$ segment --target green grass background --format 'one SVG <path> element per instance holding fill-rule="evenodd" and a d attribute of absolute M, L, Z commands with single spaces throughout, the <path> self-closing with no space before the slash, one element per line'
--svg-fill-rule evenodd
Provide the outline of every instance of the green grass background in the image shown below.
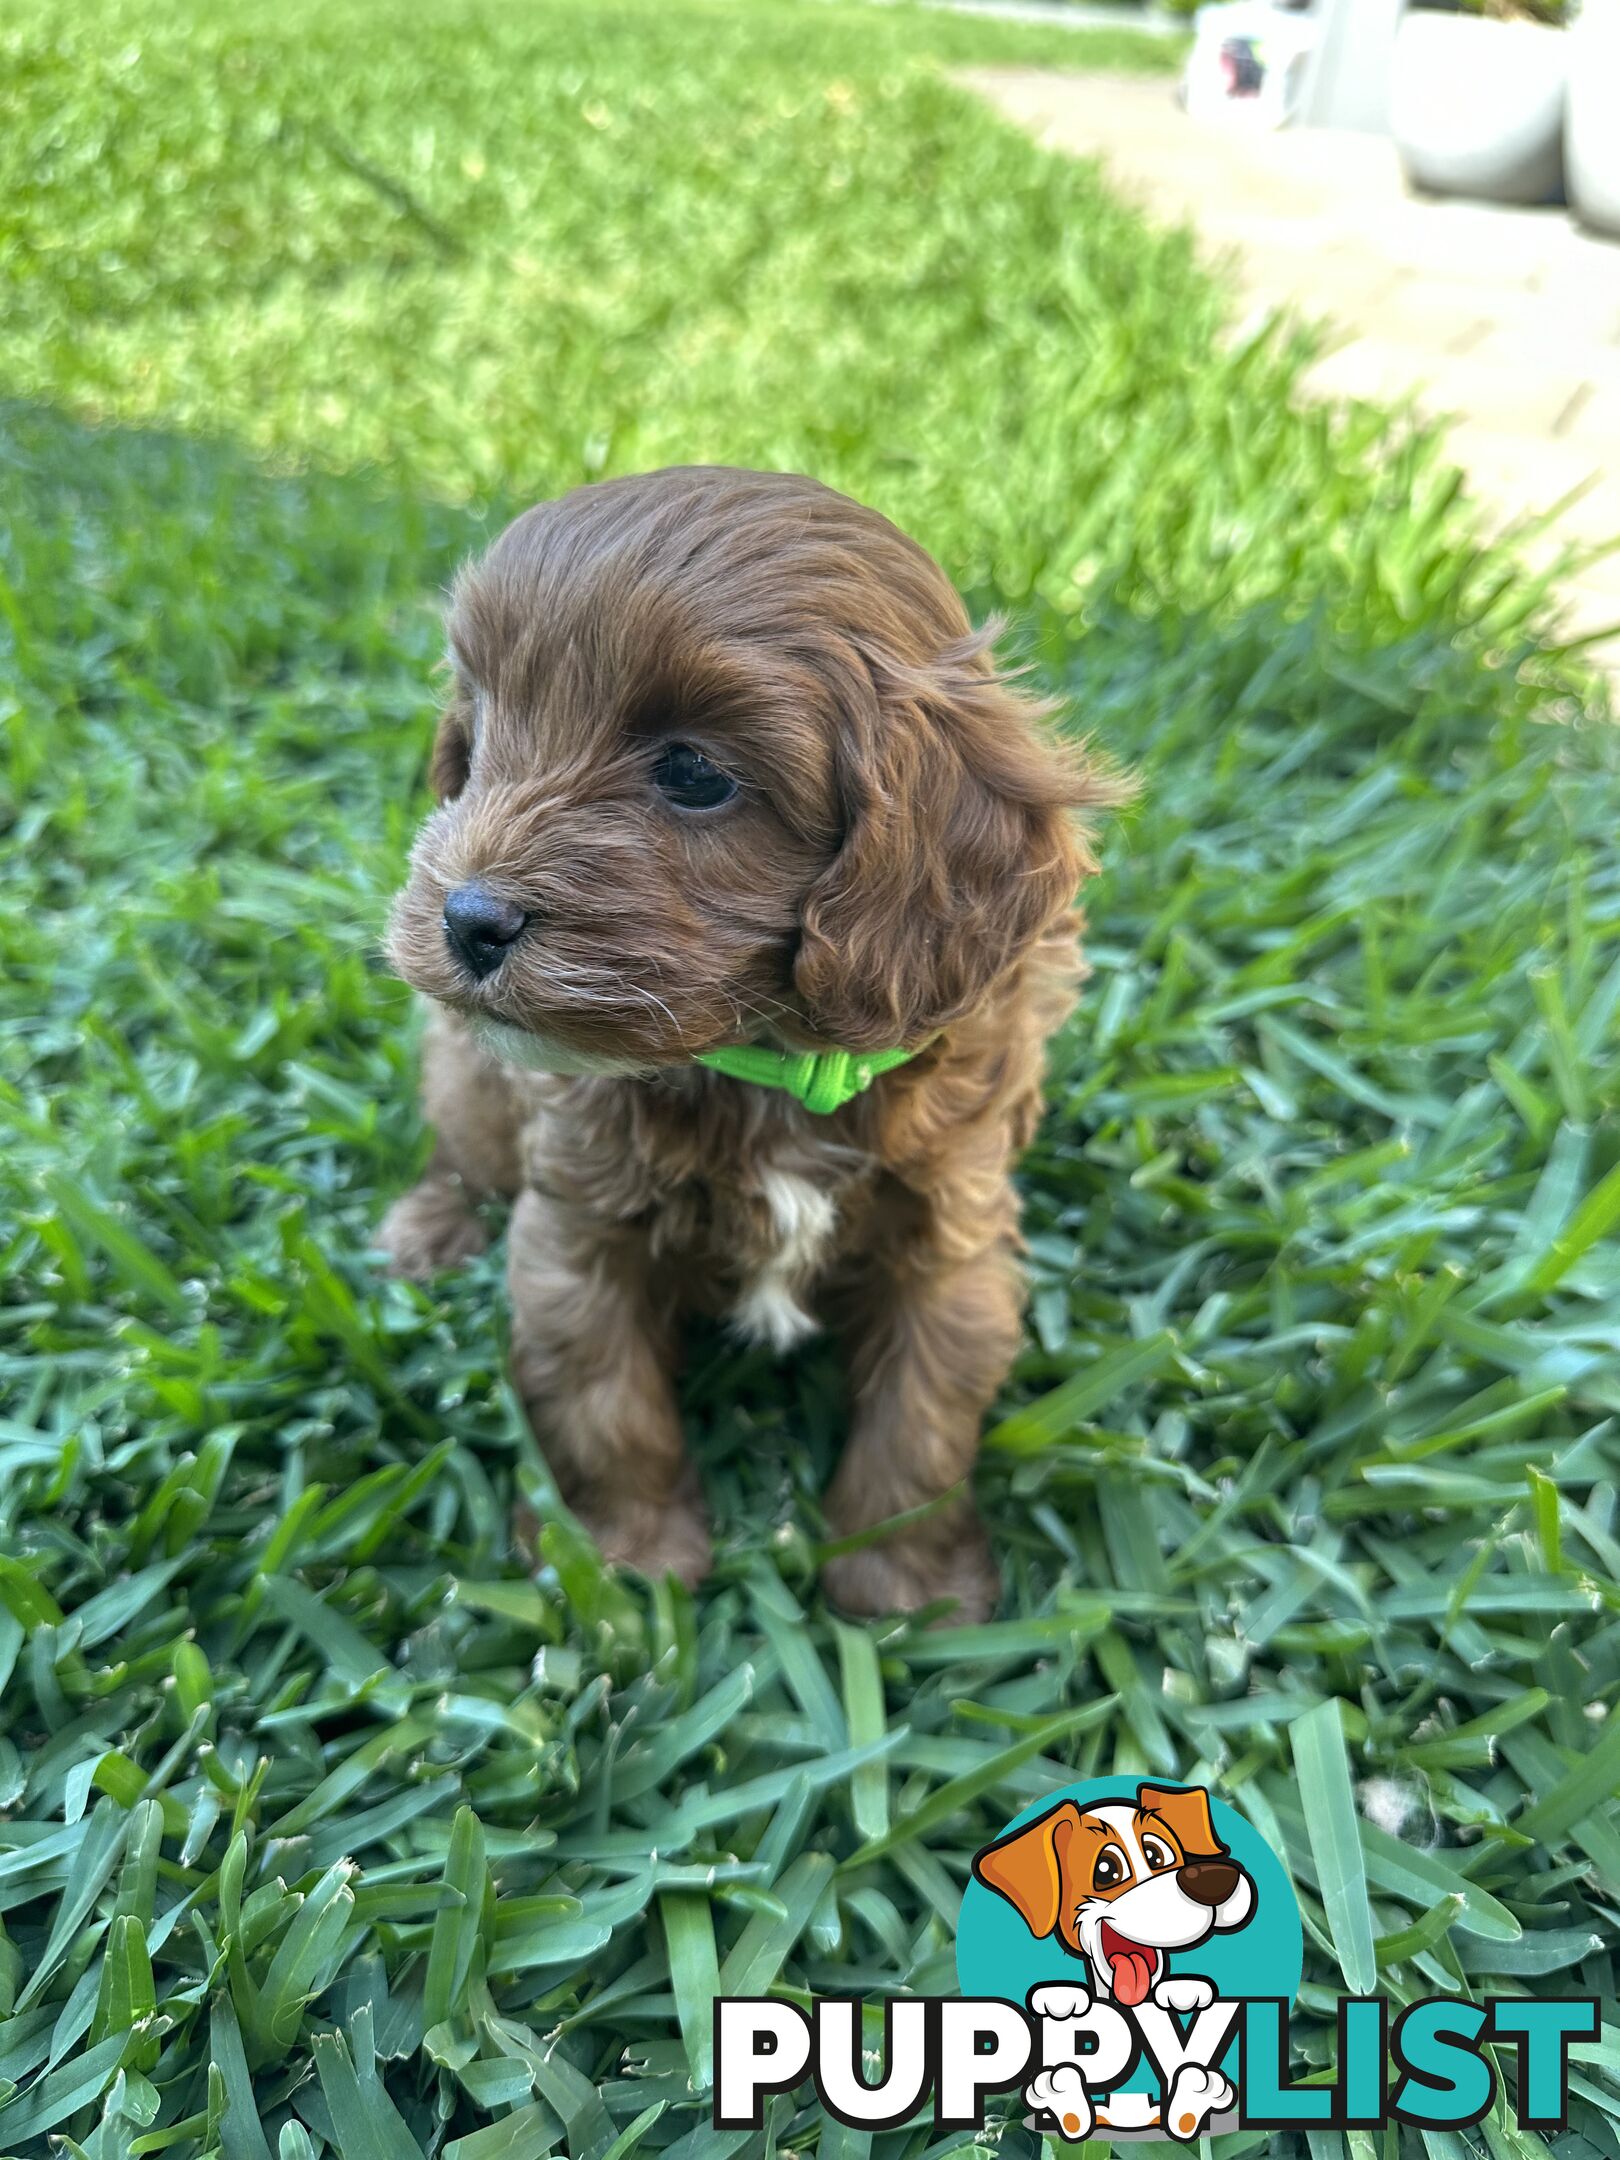
<path fill-rule="evenodd" d="M 1237 336 L 1184 238 L 1145 228 L 1086 167 L 1044 157 L 949 84 L 939 63 L 982 56 L 1165 64 L 1162 47 L 784 0 L 729 6 L 119 0 L 93 11 L 10 0 L 0 15 L 0 1802 L 0 2152 L 355 2160 L 965 2154 L 925 2126 L 868 2140 L 787 2095 L 758 2140 L 706 2126 L 713 1993 L 947 1989 L 967 1857 L 1017 1809 L 1079 1773 L 1210 1779 L 1285 1855 L 1307 1918 L 1304 2063 L 1325 2070 L 1339 1991 L 1600 1994 L 1605 2038 L 1578 2053 L 1567 2160 L 1620 2155 L 1620 1505 L 1619 768 L 1603 700 L 1548 629 L 1547 584 L 1481 547 L 1433 446 L 1379 417 L 1291 409 L 1302 336 Z M 837 1368 L 695 1343 L 686 1400 L 721 1538 L 702 1596 L 611 1579 L 564 1525 L 529 1583 L 505 1539 L 514 1482 L 545 1483 L 503 1378 L 498 1257 L 422 1293 L 380 1281 L 365 1252 L 382 1207 L 422 1161 L 408 1000 L 374 960 L 380 915 L 420 808 L 443 580 L 514 505 L 592 475 L 708 458 L 809 469 L 904 521 L 1145 788 L 1108 840 L 1086 1008 L 1056 1050 L 1050 1119 L 1024 1170 L 1036 1280 L 1029 1345 L 994 1421 L 980 1484 L 1008 1584 L 1001 1618 L 973 1629 L 846 1626 L 818 1598 L 819 1493 L 842 1426 Z M 1405 2139 L 1437 2160 L 1538 2155 L 1501 2106 L 1474 2132 Z M 987 2142 L 1031 2154 L 1015 2113 Z"/>

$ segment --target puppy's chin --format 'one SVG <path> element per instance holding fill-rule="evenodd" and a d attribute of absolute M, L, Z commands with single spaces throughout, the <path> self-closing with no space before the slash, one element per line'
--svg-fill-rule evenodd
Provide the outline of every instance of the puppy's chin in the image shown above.
<path fill-rule="evenodd" d="M 597 1075 L 631 1076 L 655 1069 L 649 1062 L 575 1049 L 544 1036 L 483 1015 L 473 1015 L 468 1022 L 479 1044 L 502 1062 L 523 1070 L 560 1076 Z"/>

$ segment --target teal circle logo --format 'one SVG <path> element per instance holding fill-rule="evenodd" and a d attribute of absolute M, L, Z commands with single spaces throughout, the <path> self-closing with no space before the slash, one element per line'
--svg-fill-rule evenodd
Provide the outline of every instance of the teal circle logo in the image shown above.
<path fill-rule="evenodd" d="M 1204 1787 L 1116 1777 L 1077 1782 L 1025 1810 L 975 1856 L 957 1927 L 957 1972 L 964 1996 L 997 1996 L 1029 2007 L 1041 2030 L 1065 2019 L 1069 2043 L 1087 2050 L 1089 2092 L 1074 2111 L 1062 2070 L 1036 2077 L 1025 2097 L 1048 2127 L 1065 2134 L 1162 2136 L 1163 2091 L 1147 2049 L 1124 2042 L 1144 2021 L 1170 2014 L 1180 2032 L 1204 2010 L 1248 1998 L 1295 1998 L 1303 1971 L 1303 1931 L 1296 1899 L 1280 1859 L 1244 1818 Z M 1172 2090 L 1172 2135 L 1197 2111 L 1200 2134 L 1219 2134 L 1233 2117 L 1236 2040 Z M 1108 2076 L 1111 2054 L 1119 2072 L 1099 2101 L 1098 2081 Z"/>

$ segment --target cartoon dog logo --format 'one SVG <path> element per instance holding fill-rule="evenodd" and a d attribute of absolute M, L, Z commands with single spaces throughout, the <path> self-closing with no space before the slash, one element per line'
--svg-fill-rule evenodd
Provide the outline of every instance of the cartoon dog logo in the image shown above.
<path fill-rule="evenodd" d="M 1215 1832 L 1206 1790 L 1141 1784 L 1134 1804 L 1105 1802 L 1082 1810 L 1069 1800 L 979 1852 L 972 1863 L 976 1879 L 1012 1904 L 1037 1940 L 1055 1934 L 1067 1950 L 1089 1966 L 1092 1993 L 1131 2008 L 1144 2002 L 1167 1971 L 1169 1955 L 1246 1924 L 1255 1908 L 1254 1883 Z"/>
<path fill-rule="evenodd" d="M 1057 2025 L 1093 2017 L 1093 2000 L 1132 2011 L 1149 2002 L 1155 2013 L 1202 2013 L 1216 1998 L 1207 1977 L 1168 1974 L 1168 1957 L 1246 1924 L 1256 1908 L 1255 1884 L 1215 1832 L 1207 1791 L 1142 1784 L 1134 1802 L 1102 1802 L 1083 1809 L 1068 1800 L 976 1854 L 972 1870 L 980 1882 L 1013 1905 L 1037 1940 L 1055 1935 L 1069 1953 L 1086 1964 L 1090 1986 L 1039 1986 L 1028 1998 L 1034 2016 Z M 1097 2128 L 1143 2136 L 1163 2127 L 1177 2142 L 1189 2142 L 1236 2101 L 1233 2086 L 1212 2064 L 1184 2058 L 1168 2077 L 1162 2104 L 1130 2090 L 1096 2098 L 1081 2066 L 1063 2062 L 1042 2071 L 1025 2089 L 1026 2104 L 1051 2119 L 1068 2138 L 1086 2138 Z"/>

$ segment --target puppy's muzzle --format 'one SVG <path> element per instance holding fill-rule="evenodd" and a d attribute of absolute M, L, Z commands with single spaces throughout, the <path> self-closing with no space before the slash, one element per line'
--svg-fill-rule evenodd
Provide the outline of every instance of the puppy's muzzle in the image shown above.
<path fill-rule="evenodd" d="M 1235 1892 L 1240 1878 L 1238 1867 L 1224 1860 L 1201 1860 L 1184 1864 L 1177 1872 L 1178 1885 L 1193 1902 L 1213 1908 L 1220 1906 Z"/>
<path fill-rule="evenodd" d="M 476 978 L 481 980 L 497 969 L 529 920 L 524 910 L 475 881 L 458 886 L 447 895 L 442 915 L 446 940 L 454 954 Z"/>

